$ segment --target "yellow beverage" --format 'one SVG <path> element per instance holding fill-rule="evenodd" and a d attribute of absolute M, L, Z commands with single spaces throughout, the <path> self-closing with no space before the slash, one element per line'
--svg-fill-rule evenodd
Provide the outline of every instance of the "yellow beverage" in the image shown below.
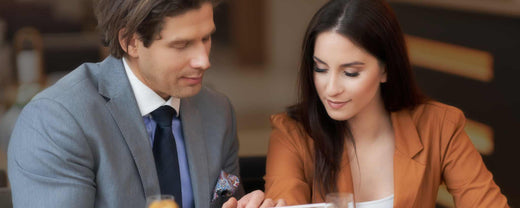
<path fill-rule="evenodd" d="M 147 207 L 149 208 L 179 208 L 177 204 L 174 200 L 166 199 L 166 200 L 154 201 Z"/>

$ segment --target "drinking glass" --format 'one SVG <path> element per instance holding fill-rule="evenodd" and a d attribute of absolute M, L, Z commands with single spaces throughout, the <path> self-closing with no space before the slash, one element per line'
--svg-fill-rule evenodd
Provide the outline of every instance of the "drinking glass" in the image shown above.
<path fill-rule="evenodd" d="M 173 195 L 153 195 L 146 198 L 146 208 L 179 208 L 179 207 L 175 201 Z"/>
<path fill-rule="evenodd" d="M 352 193 L 338 192 L 334 193 L 330 193 L 326 195 L 326 203 L 328 204 L 327 208 L 354 208 L 355 206 L 353 195 Z"/>

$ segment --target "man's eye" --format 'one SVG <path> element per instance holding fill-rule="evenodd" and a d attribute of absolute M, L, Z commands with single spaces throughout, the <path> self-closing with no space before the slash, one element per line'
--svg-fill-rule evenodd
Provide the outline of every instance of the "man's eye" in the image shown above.
<path fill-rule="evenodd" d="M 176 43 L 172 45 L 173 48 L 180 49 L 184 49 L 188 47 L 189 43 L 188 42 L 184 42 L 182 43 Z"/>

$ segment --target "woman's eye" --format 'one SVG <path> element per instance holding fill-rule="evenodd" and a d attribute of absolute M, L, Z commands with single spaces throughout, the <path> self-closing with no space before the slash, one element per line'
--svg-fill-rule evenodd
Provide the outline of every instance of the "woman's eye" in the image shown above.
<path fill-rule="evenodd" d="M 327 69 L 322 69 L 315 66 L 314 69 L 314 71 L 319 73 L 320 72 L 325 72 L 326 70 Z"/>
<path fill-rule="evenodd" d="M 348 72 L 344 72 L 346 76 L 351 77 L 357 77 L 359 74 L 359 72 L 350 73 Z"/>

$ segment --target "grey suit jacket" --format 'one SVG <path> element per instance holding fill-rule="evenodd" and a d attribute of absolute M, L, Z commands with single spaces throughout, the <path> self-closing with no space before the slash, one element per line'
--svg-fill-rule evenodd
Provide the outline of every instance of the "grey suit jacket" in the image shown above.
<path fill-rule="evenodd" d="M 83 64 L 55 84 L 36 96 L 22 111 L 12 134 L 8 150 L 8 174 L 12 189 L 14 207 L 130 207 L 145 208 L 145 197 L 160 193 L 159 184 L 150 143 L 136 101 L 121 60 L 109 57 L 102 62 Z M 200 93 L 193 97 L 181 99 L 181 117 L 195 204 L 196 208 L 220 207 L 223 200 L 211 200 L 213 190 L 221 170 L 239 176 L 238 157 L 238 144 L 234 114 L 231 104 L 225 96 L 203 87 Z M 241 186 L 237 196 L 244 194 Z"/>

